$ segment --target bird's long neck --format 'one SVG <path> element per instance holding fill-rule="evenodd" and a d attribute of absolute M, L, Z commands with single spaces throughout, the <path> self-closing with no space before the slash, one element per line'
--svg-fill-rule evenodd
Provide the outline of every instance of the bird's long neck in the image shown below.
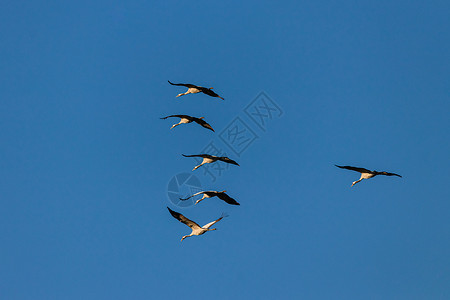
<path fill-rule="evenodd" d="M 356 184 L 360 182 L 362 179 L 362 178 L 358 180 L 353 182 L 352 185 L 352 187 Z"/>
<path fill-rule="evenodd" d="M 181 241 L 182 241 L 186 238 L 190 237 L 194 234 L 191 233 L 190 235 L 186 235 L 182 237 Z"/>
<path fill-rule="evenodd" d="M 197 204 L 206 198 L 207 198 L 206 194 L 203 194 L 203 197 L 195 202 L 195 204 Z"/>

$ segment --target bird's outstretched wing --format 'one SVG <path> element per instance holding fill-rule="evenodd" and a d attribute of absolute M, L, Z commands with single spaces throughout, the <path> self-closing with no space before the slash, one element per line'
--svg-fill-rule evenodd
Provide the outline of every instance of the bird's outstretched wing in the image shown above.
<path fill-rule="evenodd" d="M 198 124 L 205 128 L 206 128 L 213 131 L 214 133 L 214 129 L 211 126 L 211 125 L 207 123 L 207 122 L 202 119 L 198 118 L 194 118 L 193 120 Z"/>
<path fill-rule="evenodd" d="M 170 209 L 171 208 L 167 207 L 171 215 L 178 220 L 183 223 L 190 227 L 192 229 L 196 229 L 201 228 L 197 223 L 187 218 L 183 215 Z"/>
<path fill-rule="evenodd" d="M 235 161 L 227 157 L 219 157 L 218 160 L 228 163 L 233 164 L 239 166 L 239 164 Z"/>
<path fill-rule="evenodd" d="M 229 204 L 234 205 L 240 205 L 237 201 L 232 198 L 224 192 L 220 193 L 219 192 L 216 196 L 220 199 L 224 201 Z"/>
<path fill-rule="evenodd" d="M 395 176 L 402 177 L 401 175 L 395 173 L 391 173 L 383 171 L 384 172 L 378 172 L 379 175 L 391 176 Z"/>
<path fill-rule="evenodd" d="M 343 166 L 335 165 L 335 166 L 340 168 L 345 169 L 356 171 L 362 173 L 370 173 L 373 172 L 369 170 L 364 168 L 348 166 Z"/>
<path fill-rule="evenodd" d="M 172 117 L 186 118 L 189 119 L 193 117 L 186 115 L 170 115 L 162 118 L 159 119 L 166 119 Z"/>
<path fill-rule="evenodd" d="M 178 198 L 182 201 L 184 201 L 196 196 L 204 193 L 204 191 L 202 191 L 197 193 L 196 193 L 186 198 Z"/>
<path fill-rule="evenodd" d="M 212 97 L 217 97 L 223 100 L 225 99 L 223 98 L 216 93 L 211 89 L 206 88 L 202 88 L 201 91 L 205 94 Z"/>
<path fill-rule="evenodd" d="M 197 86 L 192 84 L 175 83 L 173 83 L 168 80 L 168 82 L 172 85 L 178 86 L 182 86 L 190 88 L 197 88 Z"/>
<path fill-rule="evenodd" d="M 196 157 L 209 158 L 213 158 L 214 156 L 206 154 L 190 155 L 186 155 L 182 154 L 182 156 L 187 157 Z"/>
<path fill-rule="evenodd" d="M 225 217 L 227 217 L 229 216 L 225 213 L 223 213 L 221 217 L 216 220 L 209 223 L 203 226 L 204 229 L 208 229 L 213 225 L 221 220 Z"/>

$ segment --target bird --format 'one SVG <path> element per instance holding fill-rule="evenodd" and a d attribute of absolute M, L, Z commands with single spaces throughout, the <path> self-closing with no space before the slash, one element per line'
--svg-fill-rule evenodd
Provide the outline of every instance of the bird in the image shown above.
<path fill-rule="evenodd" d="M 219 160 L 227 163 L 232 164 L 239 166 L 239 164 L 233 160 L 227 157 L 220 157 L 212 155 L 206 154 L 191 155 L 187 155 L 181 154 L 185 157 L 202 157 L 203 159 L 202 163 L 194 168 L 193 171 L 195 170 L 204 164 L 208 163 L 212 163 Z"/>
<path fill-rule="evenodd" d="M 180 122 L 176 124 L 172 125 L 171 129 L 179 125 L 194 122 L 200 125 L 205 128 L 210 130 L 214 132 L 214 129 L 211 127 L 212 126 L 202 119 L 204 119 L 204 117 L 199 117 L 199 118 L 186 115 L 170 115 L 159 119 L 166 119 L 172 117 L 177 117 L 181 118 Z"/>
<path fill-rule="evenodd" d="M 221 217 L 216 220 L 209 223 L 203 226 L 203 227 L 199 225 L 195 222 L 187 218 L 183 215 L 170 209 L 171 208 L 167 207 L 171 215 L 176 219 L 190 227 L 192 230 L 191 234 L 183 236 L 181 239 L 182 242 L 185 238 L 190 237 L 196 235 L 201 235 L 208 231 L 212 231 L 217 229 L 215 228 L 209 228 L 212 226 L 216 223 L 223 219 L 223 218 L 228 216 L 227 214 L 223 213 Z"/>
<path fill-rule="evenodd" d="M 353 182 L 351 186 L 353 187 L 356 184 L 364 179 L 367 179 L 372 178 L 378 175 L 393 176 L 403 177 L 400 175 L 395 173 L 391 173 L 383 171 L 381 172 L 375 171 L 371 171 L 367 169 L 358 167 L 347 166 L 343 166 L 335 165 L 337 167 L 344 169 L 346 169 L 359 172 L 361 173 L 361 176 L 359 180 Z"/>
<path fill-rule="evenodd" d="M 226 194 L 226 190 L 222 190 L 224 191 L 202 191 L 194 194 L 186 198 L 180 198 L 180 200 L 184 201 L 201 194 L 203 194 L 202 198 L 196 201 L 194 205 L 200 202 L 206 198 L 211 198 L 216 196 L 227 203 L 233 205 L 240 205 L 238 202 Z"/>
<path fill-rule="evenodd" d="M 168 80 L 168 82 L 172 85 L 179 86 L 183 86 L 188 88 L 188 89 L 185 93 L 181 93 L 176 96 L 177 97 L 183 96 L 183 95 L 200 93 L 201 92 L 209 96 L 213 97 L 217 97 L 223 100 L 225 99 L 223 98 L 213 91 L 211 90 L 213 89 L 212 87 L 208 88 L 195 85 L 191 84 L 175 83 L 173 83 Z"/>

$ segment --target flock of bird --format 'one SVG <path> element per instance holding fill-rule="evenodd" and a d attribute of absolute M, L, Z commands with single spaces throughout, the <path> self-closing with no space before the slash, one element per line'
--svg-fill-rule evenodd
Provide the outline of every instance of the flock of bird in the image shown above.
<path fill-rule="evenodd" d="M 170 213 L 173 217 L 191 228 L 191 234 L 183 236 L 181 240 L 182 242 L 185 238 L 197 235 L 201 235 L 209 231 L 217 230 L 211 227 L 228 215 L 224 214 L 219 218 L 203 226 L 201 226 L 179 213 L 174 211 L 167 207 Z M 401 175 L 384 171 L 373 171 L 359 167 L 335 165 L 336 167 L 354 171 L 361 173 L 360 179 L 353 181 L 351 187 L 365 179 L 369 179 L 379 175 L 403 177 Z M 227 195 L 225 190 L 223 191 L 202 191 L 194 194 L 186 198 L 180 198 L 180 200 L 184 201 L 196 196 L 203 195 L 202 198 L 198 199 L 194 204 L 195 205 L 207 198 L 216 197 L 231 205 L 240 205 L 236 200 Z M 240 166 L 237 162 L 227 157 L 222 157 L 206 154 L 189 155 L 181 154 L 185 157 L 198 157 L 203 158 L 202 162 L 193 168 L 193 172 L 204 164 L 213 163 L 219 161 Z M 188 87 L 188 89 L 185 93 L 181 93 L 176 96 L 177 97 L 189 94 L 203 93 L 209 96 L 224 99 L 213 91 L 211 90 L 214 88 L 207 88 L 190 84 L 184 84 L 180 83 L 176 84 L 168 81 L 171 85 Z M 176 117 L 180 118 L 180 122 L 171 126 L 172 129 L 181 124 L 186 124 L 194 122 L 207 129 L 214 131 L 210 124 L 203 120 L 204 116 L 199 118 L 186 115 L 172 115 L 161 118 L 162 119 Z"/>
<path fill-rule="evenodd" d="M 189 219 L 183 215 L 167 207 L 171 215 L 176 219 L 190 227 L 192 231 L 191 234 L 183 236 L 181 240 L 182 242 L 185 238 L 197 235 L 201 235 L 209 231 L 217 230 L 215 228 L 211 228 L 214 224 L 218 222 L 228 215 L 224 214 L 219 218 L 203 226 L 198 225 L 197 223 Z M 240 205 L 237 201 L 229 196 L 224 189 L 224 191 L 202 191 L 194 194 L 186 198 L 180 198 L 180 200 L 185 201 L 196 196 L 203 195 L 202 197 L 196 201 L 194 205 L 208 198 L 216 197 L 231 205 Z M 195 117 L 187 115 L 170 115 L 160 119 L 165 119 L 175 117 L 180 118 L 180 122 L 172 125 L 171 129 L 172 129 L 181 124 L 186 124 L 194 122 L 205 128 L 214 132 L 214 130 L 211 125 L 206 122 L 203 117 Z M 184 93 L 180 93 L 175 97 L 178 97 L 189 94 L 203 93 L 209 96 L 224 99 L 213 91 L 212 88 L 207 88 L 191 84 L 173 83 L 168 81 L 171 85 L 188 87 L 188 90 Z M 227 157 L 222 157 L 206 154 L 187 155 L 181 154 L 185 157 L 199 157 L 203 159 L 201 163 L 193 168 L 193 171 L 201 167 L 202 165 L 212 163 L 219 161 L 240 166 L 237 162 Z"/>

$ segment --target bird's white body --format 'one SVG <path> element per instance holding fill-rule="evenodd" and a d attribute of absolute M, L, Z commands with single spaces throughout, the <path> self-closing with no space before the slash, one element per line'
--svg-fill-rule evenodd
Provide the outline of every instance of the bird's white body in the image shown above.
<path fill-rule="evenodd" d="M 375 174 L 367 173 L 362 173 L 361 176 L 360 180 L 361 179 L 369 179 L 375 176 Z"/>
<path fill-rule="evenodd" d="M 193 121 L 186 118 L 181 118 L 180 122 L 176 124 L 175 124 L 170 128 L 172 129 L 177 126 L 183 124 L 191 123 Z"/>
<path fill-rule="evenodd" d="M 216 161 L 218 159 L 208 158 L 203 158 L 202 163 L 199 165 L 193 168 L 193 171 L 205 164 L 210 163 L 212 163 Z"/>
<path fill-rule="evenodd" d="M 195 202 L 194 205 L 198 204 L 198 203 L 207 198 L 211 198 L 213 196 L 208 195 L 207 193 L 203 193 L 203 197 Z"/>
<path fill-rule="evenodd" d="M 177 97 L 178 97 L 189 94 L 194 94 L 199 93 L 202 91 L 197 88 L 188 88 L 188 89 L 185 93 L 181 93 L 176 96 Z"/>
<path fill-rule="evenodd" d="M 192 225 L 188 225 L 192 230 L 191 234 L 183 236 L 181 240 L 182 242 L 185 238 L 190 237 L 196 235 L 196 236 L 201 235 L 202 235 L 208 231 L 212 231 L 217 229 L 215 228 L 209 228 L 217 222 L 221 220 L 224 217 L 222 217 L 217 220 L 211 222 L 201 227 L 199 226 L 195 223 L 191 226 Z"/>
<path fill-rule="evenodd" d="M 222 161 L 226 163 L 233 164 L 238 166 L 240 165 L 236 162 L 232 160 L 227 157 L 222 157 L 206 154 L 190 155 L 186 155 L 182 154 L 183 156 L 188 157 L 202 157 L 203 159 L 201 164 L 195 167 L 194 167 L 193 171 L 202 166 L 203 164 L 216 162 L 217 161 Z"/>
<path fill-rule="evenodd" d="M 361 173 L 361 176 L 359 180 L 353 182 L 352 185 L 353 186 L 358 183 L 364 179 L 368 179 L 372 178 L 376 176 L 376 174 L 368 173 Z"/>
<path fill-rule="evenodd" d="M 189 237 L 196 235 L 197 236 L 202 235 L 208 231 L 212 231 L 217 229 L 215 228 L 210 229 L 209 227 L 207 228 L 205 227 L 209 224 L 206 225 L 202 227 L 192 229 L 192 231 L 190 235 L 186 235 L 182 237 L 181 241 L 186 238 Z"/>

